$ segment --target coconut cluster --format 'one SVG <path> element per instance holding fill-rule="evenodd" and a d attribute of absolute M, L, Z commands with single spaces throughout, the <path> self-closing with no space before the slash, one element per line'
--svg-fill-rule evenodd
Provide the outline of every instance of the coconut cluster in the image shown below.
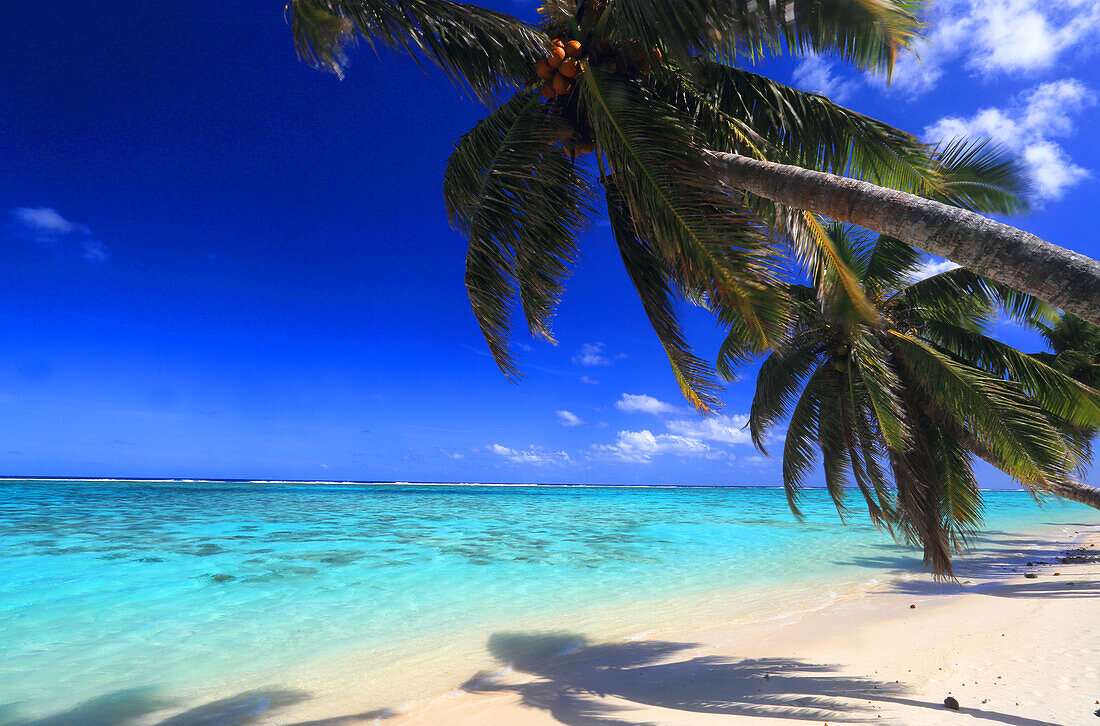
<path fill-rule="evenodd" d="M 575 79 L 584 71 L 580 60 L 583 54 L 583 49 L 581 43 L 575 40 L 563 41 L 559 39 L 554 39 L 551 44 L 548 56 L 536 64 L 536 72 L 540 79 L 546 81 L 542 91 L 543 97 L 549 99 L 559 96 L 566 95 L 572 91 L 575 84 Z"/>

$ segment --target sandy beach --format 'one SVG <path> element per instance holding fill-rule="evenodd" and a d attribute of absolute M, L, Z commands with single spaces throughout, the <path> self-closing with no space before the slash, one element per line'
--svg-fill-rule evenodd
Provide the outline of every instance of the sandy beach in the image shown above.
<path fill-rule="evenodd" d="M 504 675 L 477 674 L 459 691 L 406 714 L 362 714 L 379 723 L 424 726 L 510 725 L 523 726 L 693 726 L 787 722 L 821 724 L 871 723 L 904 724 L 990 723 L 1029 726 L 1097 723 L 1100 689 L 1100 526 L 1085 524 L 1056 538 L 1002 536 L 997 547 L 961 561 L 958 584 L 938 584 L 920 574 L 877 584 L 816 611 L 786 621 L 729 625 L 616 643 L 588 643 L 575 634 L 495 634 L 488 645 L 495 658 L 511 667 Z M 948 696 L 958 700 L 958 712 L 943 706 Z M 340 718 L 324 724 L 358 723 Z"/>

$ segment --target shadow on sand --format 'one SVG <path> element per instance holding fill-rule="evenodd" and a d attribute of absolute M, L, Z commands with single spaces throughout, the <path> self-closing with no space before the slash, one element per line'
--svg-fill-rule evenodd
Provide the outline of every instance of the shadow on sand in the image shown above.
<path fill-rule="evenodd" d="M 15 705 L 0 705 L 0 726 L 126 726 L 139 723 L 148 723 L 150 717 L 173 706 L 172 702 L 162 697 L 152 688 L 139 688 L 115 692 L 90 700 L 63 712 L 36 719 L 20 718 Z M 274 717 L 283 709 L 308 700 L 308 695 L 299 692 L 276 690 L 247 691 L 232 697 L 210 702 L 156 722 L 154 726 L 243 726 Z M 286 726 L 352 726 L 375 723 L 394 717 L 396 713 L 387 708 L 360 713 L 308 721 L 291 722 L 283 720 L 277 721 Z"/>
<path fill-rule="evenodd" d="M 880 723 L 877 705 L 891 703 L 943 711 L 942 704 L 904 698 L 905 687 L 896 683 L 840 674 L 835 667 L 784 658 L 737 660 L 711 656 L 689 656 L 695 644 L 658 641 L 635 641 L 591 645 L 581 636 L 560 633 L 540 634 L 494 633 L 487 647 L 499 662 L 535 678 L 527 683 L 505 684 L 487 672 L 478 673 L 462 686 L 472 693 L 516 692 L 525 706 L 547 711 L 556 721 L 567 726 L 657 726 L 633 711 L 648 707 L 707 714 L 825 721 L 829 723 Z M 1047 722 L 968 707 L 962 711 L 979 720 L 1016 726 L 1056 726 Z"/>

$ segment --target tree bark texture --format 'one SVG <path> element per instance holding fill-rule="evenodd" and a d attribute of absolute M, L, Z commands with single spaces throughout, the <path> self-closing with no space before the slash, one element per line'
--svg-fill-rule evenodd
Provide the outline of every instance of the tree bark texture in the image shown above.
<path fill-rule="evenodd" d="M 732 187 L 787 205 L 892 236 L 927 252 L 947 258 L 976 273 L 1033 296 L 1100 326 L 1100 262 L 1049 243 L 1031 234 L 987 218 L 979 214 L 911 194 L 879 187 L 868 182 L 732 154 L 706 152 L 710 162 L 723 173 L 724 181 Z"/>
<path fill-rule="evenodd" d="M 1057 496 L 1095 508 L 1100 510 L 1100 489 L 1086 484 L 1071 480 L 1058 483 L 1051 488 L 1051 492 Z"/>

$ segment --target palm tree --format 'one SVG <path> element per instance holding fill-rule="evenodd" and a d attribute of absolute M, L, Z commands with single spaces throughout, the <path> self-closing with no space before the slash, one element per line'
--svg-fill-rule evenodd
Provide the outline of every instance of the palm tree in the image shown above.
<path fill-rule="evenodd" d="M 1052 349 L 1051 353 L 1043 352 L 1032 354 L 1036 357 L 1073 378 L 1094 388 L 1100 388 L 1100 328 L 1085 321 L 1071 314 L 1063 314 L 1050 324 L 1038 323 L 1037 328 Z"/>
<path fill-rule="evenodd" d="M 962 547 L 980 523 L 982 498 L 971 467 L 974 455 L 985 459 L 1036 493 L 1051 492 L 1074 498 L 1073 491 L 1099 493 L 1074 480 L 1074 472 L 1088 460 L 1088 439 L 1100 422 L 1100 394 L 1045 363 L 988 336 L 984 329 L 999 308 L 1026 322 L 1052 313 L 1031 297 L 960 268 L 914 281 L 920 254 L 910 246 L 885 236 L 872 245 L 851 229 L 834 222 L 827 228 L 845 268 L 856 276 L 873 308 L 871 316 L 862 310 L 833 270 L 827 270 L 816 286 L 789 285 L 795 313 L 782 343 L 762 362 L 748 424 L 755 444 L 763 450 L 770 430 L 789 415 L 782 457 L 783 480 L 791 508 L 796 512 L 800 490 L 820 448 L 827 490 L 844 515 L 849 472 L 876 524 L 897 529 L 900 535 L 924 547 L 924 561 L 938 577 L 951 575 L 951 550 Z M 727 377 L 744 357 L 742 339 L 734 333 L 723 346 L 720 366 Z"/>
<path fill-rule="evenodd" d="M 577 237 L 590 225 L 597 206 L 605 206 L 623 260 L 685 396 L 704 412 L 715 404 L 716 384 L 681 332 L 672 300 L 678 295 L 706 306 L 760 351 L 775 343 L 786 313 L 779 278 L 781 258 L 767 236 L 784 237 L 812 271 L 837 257 L 816 216 L 763 196 L 735 192 L 709 154 L 736 154 L 759 160 L 833 171 L 964 207 L 999 212 L 1018 211 L 1015 170 L 992 149 L 959 143 L 933 150 L 910 135 L 828 101 L 721 62 L 785 47 L 838 54 L 860 68 L 886 70 L 920 27 L 902 0 L 819 0 L 772 12 L 747 1 L 549 0 L 540 10 L 545 20 L 538 28 L 497 12 L 445 0 L 292 0 L 288 7 L 300 55 L 316 64 L 339 72 L 345 46 L 360 37 L 429 58 L 494 109 L 457 143 L 444 176 L 444 194 L 452 224 L 468 238 L 466 284 L 473 309 L 497 363 L 509 378 L 520 374 L 509 344 L 512 297 L 517 295 L 530 333 L 552 340 L 550 321 L 578 252 Z M 861 293 L 848 275 L 853 300 Z"/>
<path fill-rule="evenodd" d="M 971 183 L 968 204 L 945 198 L 935 154 L 906 133 L 730 65 L 738 58 L 788 50 L 833 53 L 860 69 L 889 72 L 896 56 L 918 35 L 923 0 L 677 0 L 548 0 L 540 9 L 544 23 L 535 27 L 508 15 L 449 0 L 290 0 L 287 7 L 300 56 L 340 74 L 347 47 L 359 37 L 430 59 L 495 110 L 460 143 L 452 162 L 448 197 L 454 222 L 471 240 L 471 299 L 495 356 L 506 373 L 516 373 L 507 349 L 504 305 L 509 279 L 517 280 L 529 326 L 541 335 L 575 251 L 573 241 L 592 211 L 584 200 L 591 179 L 564 166 L 567 160 L 593 145 L 608 206 L 621 205 L 620 237 L 628 220 L 646 254 L 665 264 L 664 282 L 650 279 L 649 299 L 661 298 L 661 286 L 705 296 L 720 312 L 743 316 L 749 329 L 766 338 L 772 259 L 759 251 L 757 216 L 774 210 L 773 219 L 815 213 L 888 234 L 1100 324 L 1100 263 L 974 213 L 1015 211 L 982 204 L 979 186 Z M 558 60 L 550 41 L 576 41 L 577 54 L 545 88 L 535 73 L 549 74 L 539 61 Z M 667 328 L 661 337 L 681 378 L 688 379 L 696 361 Z M 671 318 L 666 305 L 646 308 L 658 329 Z M 721 269 L 725 252 L 743 273 L 732 277 Z M 695 403 L 706 405 L 706 386 L 698 380 Z M 799 223 L 810 244 L 821 234 Z M 624 257 L 641 263 L 641 251 L 627 251 Z M 545 147 L 559 136 L 559 150 Z M 541 104 L 540 89 L 552 99 Z M 670 274 L 675 260 L 681 275 Z"/>

